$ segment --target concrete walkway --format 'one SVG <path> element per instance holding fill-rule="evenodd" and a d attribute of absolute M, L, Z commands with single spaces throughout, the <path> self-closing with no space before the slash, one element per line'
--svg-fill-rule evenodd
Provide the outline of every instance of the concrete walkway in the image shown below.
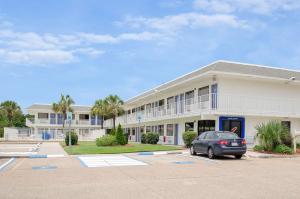
<path fill-rule="evenodd" d="M 67 156 L 67 154 L 58 142 L 43 142 L 40 146 L 40 148 L 38 152 L 38 154 L 45 155 L 60 155 Z"/>

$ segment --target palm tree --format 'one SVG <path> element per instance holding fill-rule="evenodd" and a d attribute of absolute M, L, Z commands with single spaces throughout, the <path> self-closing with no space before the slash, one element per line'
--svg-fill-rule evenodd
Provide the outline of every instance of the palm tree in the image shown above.
<path fill-rule="evenodd" d="M 63 128 L 64 126 L 65 120 L 67 117 L 67 112 L 73 112 L 73 108 L 72 110 L 71 105 L 75 103 L 73 99 L 68 95 L 64 96 L 65 95 L 61 94 L 61 98 L 59 102 L 57 103 L 53 103 L 52 107 L 53 111 L 57 113 L 61 113 L 63 117 Z"/>
<path fill-rule="evenodd" d="M 115 125 L 116 119 L 116 117 L 124 113 L 124 109 L 122 107 L 124 103 L 120 98 L 119 96 L 115 95 L 109 95 L 109 96 L 105 98 L 105 103 L 107 103 L 107 111 L 108 115 L 112 117 L 113 121 L 113 127 L 115 130 L 116 123 Z"/>
<path fill-rule="evenodd" d="M 103 127 L 104 117 L 107 116 L 108 112 L 107 107 L 108 109 L 107 102 L 105 100 L 99 99 L 98 101 L 97 99 L 94 105 L 91 110 L 91 113 L 94 115 L 100 116 L 101 118 L 101 127 L 103 130 Z"/>
<path fill-rule="evenodd" d="M 2 110 L 7 116 L 8 122 L 8 126 L 11 127 L 13 126 L 13 120 L 14 116 L 20 113 L 21 113 L 21 109 L 16 102 L 12 101 L 5 101 L 0 104 L 0 110 Z"/>

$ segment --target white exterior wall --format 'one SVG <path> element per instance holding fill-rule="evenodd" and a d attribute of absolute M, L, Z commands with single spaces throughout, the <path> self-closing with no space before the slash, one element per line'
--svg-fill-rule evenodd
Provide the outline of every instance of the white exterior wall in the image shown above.
<path fill-rule="evenodd" d="M 219 117 L 224 116 L 242 117 L 245 118 L 245 126 L 244 128 L 246 141 L 251 145 L 254 143 L 254 136 L 256 133 L 255 126 L 263 122 L 265 123 L 272 120 L 287 121 L 291 121 L 291 132 L 300 131 L 300 86 L 287 81 L 262 78 L 247 77 L 228 74 L 215 74 L 217 75 L 203 77 L 192 80 L 158 92 L 157 93 L 126 105 L 127 108 L 131 109 L 163 99 L 165 100 L 165 107 L 167 103 L 167 98 L 173 96 L 193 90 L 194 90 L 195 102 L 197 102 L 199 88 L 217 83 L 218 85 L 218 105 L 217 109 L 208 108 L 210 109 L 193 111 L 189 114 L 175 115 L 154 118 L 150 121 L 142 121 L 141 125 L 150 126 L 165 124 L 165 137 L 166 135 L 166 124 L 178 124 L 178 144 L 183 146 L 182 134 L 185 130 L 185 123 L 195 121 L 194 129 L 197 133 L 197 125 L 198 120 L 215 120 L 215 129 L 219 131 Z M 137 126 L 137 121 L 135 116 L 131 120 L 125 121 L 120 119 L 118 120 L 125 128 Z M 211 87 L 208 88 L 211 96 Z M 211 100 L 208 104 L 211 105 Z"/>
<path fill-rule="evenodd" d="M 256 108 L 265 108 L 258 105 L 263 104 L 274 111 L 273 112 L 260 114 L 265 110 L 259 110 L 255 113 L 249 108 L 249 104 L 240 104 L 240 109 L 241 111 L 236 114 L 236 111 L 226 112 L 225 116 L 241 116 L 245 118 L 245 137 L 249 143 L 253 143 L 253 138 L 256 133 L 255 127 L 259 124 L 268 122 L 272 120 L 287 121 L 291 121 L 291 134 L 300 129 L 300 120 L 298 115 L 299 103 L 297 102 L 300 98 L 300 88 L 299 86 L 284 82 L 256 79 L 251 78 L 251 79 L 227 77 L 219 78 L 219 88 L 220 101 L 222 98 L 222 96 L 230 95 L 237 96 L 243 96 L 243 99 L 247 98 L 258 106 Z M 252 108 L 255 108 L 253 105 Z M 295 111 L 295 114 L 292 112 Z"/>
<path fill-rule="evenodd" d="M 31 139 L 37 139 L 41 140 L 42 138 L 41 134 L 39 134 L 39 129 L 44 129 L 44 132 L 48 132 L 49 134 L 55 138 L 50 139 L 60 140 L 64 139 L 64 135 L 61 135 L 60 131 L 64 128 L 62 124 L 57 124 L 58 117 L 56 113 L 51 108 L 45 108 L 43 109 L 28 109 L 28 114 L 35 116 L 33 121 L 26 119 L 26 125 L 33 130 L 32 131 Z M 70 129 L 75 131 L 78 134 L 79 140 L 94 140 L 98 137 L 102 135 L 105 130 L 101 129 L 101 125 L 97 123 L 97 119 L 95 124 L 91 125 L 91 115 L 88 107 L 87 110 L 77 110 L 79 111 L 74 110 L 73 115 L 74 113 L 74 118 L 72 121 Z M 56 114 L 56 124 L 50 124 L 50 116 L 51 112 Z M 38 118 L 38 113 L 48 113 L 48 119 L 42 119 L 42 120 Z M 79 120 L 79 114 L 89 114 L 89 120 Z M 66 132 L 69 130 L 69 125 L 65 123 L 64 132 Z"/>

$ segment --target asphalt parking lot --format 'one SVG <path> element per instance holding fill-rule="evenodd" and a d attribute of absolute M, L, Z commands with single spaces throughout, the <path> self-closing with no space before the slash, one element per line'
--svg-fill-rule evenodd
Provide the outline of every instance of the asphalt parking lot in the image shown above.
<path fill-rule="evenodd" d="M 71 156 L 56 158 L 16 158 L 6 167 L 0 171 L 0 198 L 74 198 L 141 198 L 145 199 L 150 198 L 253 198 L 300 198 L 300 177 L 299 171 L 300 158 L 252 159 L 245 158 L 238 160 L 231 158 L 225 158 L 214 160 L 210 160 L 202 156 L 191 157 L 187 154 L 159 155 L 148 155 L 128 154 L 120 158 L 109 156 Z M 11 159 L 0 159 L 1 165 Z M 131 164 L 140 162 L 144 164 Z M 88 163 L 81 160 L 88 160 Z"/>

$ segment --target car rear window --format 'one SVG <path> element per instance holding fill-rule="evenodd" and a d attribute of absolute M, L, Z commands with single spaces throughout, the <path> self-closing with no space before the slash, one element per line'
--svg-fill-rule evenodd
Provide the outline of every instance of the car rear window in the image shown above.
<path fill-rule="evenodd" d="M 238 139 L 239 138 L 237 134 L 233 133 L 228 133 L 230 132 L 226 133 L 217 133 L 218 137 L 222 139 Z"/>

